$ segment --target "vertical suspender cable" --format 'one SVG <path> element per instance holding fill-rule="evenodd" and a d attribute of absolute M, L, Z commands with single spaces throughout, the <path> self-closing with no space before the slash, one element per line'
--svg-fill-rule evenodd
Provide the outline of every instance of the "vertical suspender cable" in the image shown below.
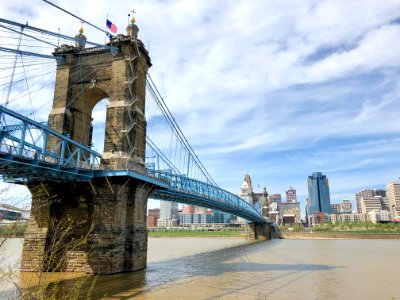
<path fill-rule="evenodd" d="M 20 34 L 17 48 L 17 52 L 16 52 L 14 61 L 12 71 L 10 82 L 8 89 L 5 106 L 7 107 L 9 100 L 10 95 L 15 73 L 15 70 L 18 58 L 18 52 L 20 49 L 22 39 L 23 29 L 24 31 L 24 26 L 21 26 L 21 30 Z"/>

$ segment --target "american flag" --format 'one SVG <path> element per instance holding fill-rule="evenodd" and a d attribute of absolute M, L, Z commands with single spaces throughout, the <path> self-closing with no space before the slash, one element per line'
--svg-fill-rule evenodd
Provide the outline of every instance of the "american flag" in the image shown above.
<path fill-rule="evenodd" d="M 114 33 L 118 32 L 117 31 L 117 26 L 113 23 L 107 19 L 106 21 L 106 25 L 109 30 Z"/>

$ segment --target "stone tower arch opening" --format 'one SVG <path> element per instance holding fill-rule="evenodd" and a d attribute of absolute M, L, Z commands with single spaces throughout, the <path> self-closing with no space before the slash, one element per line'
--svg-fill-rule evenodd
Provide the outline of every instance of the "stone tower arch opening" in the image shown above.
<path fill-rule="evenodd" d="M 96 149 L 103 149 L 103 142 L 99 143 L 98 138 L 99 134 L 103 137 L 104 142 L 105 131 L 106 107 L 105 105 L 98 105 L 98 104 L 109 101 L 109 95 L 102 89 L 93 85 L 93 87 L 87 89 L 76 99 L 71 104 L 70 110 L 73 124 L 72 127 L 71 137 L 76 141 L 84 145 L 87 145 L 91 147 L 96 143 Z M 94 121 L 96 124 L 96 136 L 94 136 Z"/>
<path fill-rule="evenodd" d="M 105 136 L 106 126 L 106 113 L 107 107 L 109 103 L 109 98 L 104 98 L 97 102 L 92 111 L 92 127 L 91 144 L 92 148 L 99 153 L 103 153 Z"/>

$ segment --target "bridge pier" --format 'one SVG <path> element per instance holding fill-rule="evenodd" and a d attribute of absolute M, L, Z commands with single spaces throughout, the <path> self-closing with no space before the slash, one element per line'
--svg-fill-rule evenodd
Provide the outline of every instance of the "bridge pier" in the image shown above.
<path fill-rule="evenodd" d="M 21 266 L 21 271 L 68 271 L 107 274 L 139 270 L 146 267 L 147 253 L 147 232 L 146 221 L 147 199 L 154 186 L 145 183 L 124 177 L 119 177 L 108 180 L 103 179 L 94 180 L 90 183 L 86 182 L 28 185 L 32 195 L 32 207 L 29 225 L 25 236 Z"/>
<path fill-rule="evenodd" d="M 272 239 L 271 227 L 269 223 L 265 223 L 253 222 L 254 223 L 249 223 L 246 225 L 246 229 L 247 239 L 256 240 L 260 239 L 264 240 L 268 240 Z"/>

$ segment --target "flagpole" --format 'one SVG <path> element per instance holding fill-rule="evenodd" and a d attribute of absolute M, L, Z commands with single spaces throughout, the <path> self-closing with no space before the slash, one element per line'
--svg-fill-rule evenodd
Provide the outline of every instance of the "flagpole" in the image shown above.
<path fill-rule="evenodd" d="M 107 23 L 108 17 L 108 13 L 107 11 L 106 20 L 106 29 L 105 27 L 106 33 L 107 31 Z M 105 35 L 105 45 L 107 42 L 107 33 Z"/>

